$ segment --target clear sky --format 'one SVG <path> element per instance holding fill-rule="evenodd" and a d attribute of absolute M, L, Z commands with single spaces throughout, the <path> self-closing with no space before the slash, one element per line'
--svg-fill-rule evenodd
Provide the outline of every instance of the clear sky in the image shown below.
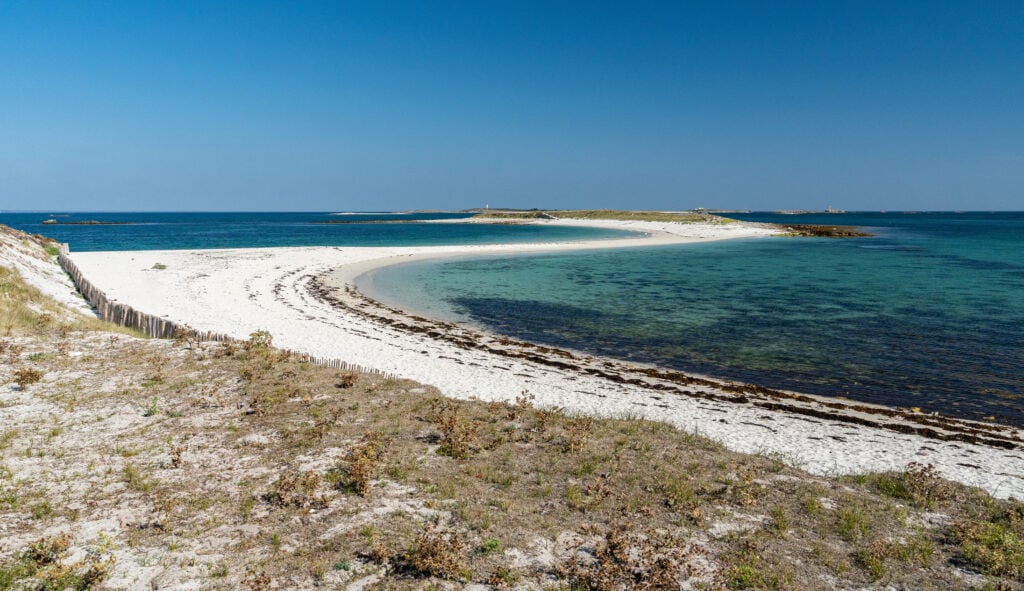
<path fill-rule="evenodd" d="M 1024 1 L 604 2 L 292 2 L 57 2 L 0 0 L 0 209 L 97 210 L 383 210 L 477 207 L 746 208 L 943 209 L 1024 209 Z"/>

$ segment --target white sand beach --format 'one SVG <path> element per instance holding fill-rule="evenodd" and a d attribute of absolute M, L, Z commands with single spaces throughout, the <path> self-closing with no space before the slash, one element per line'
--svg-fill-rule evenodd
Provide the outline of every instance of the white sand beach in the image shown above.
<path fill-rule="evenodd" d="M 452 397 L 511 401 L 526 391 L 534 395 L 538 404 L 598 415 L 627 415 L 658 420 L 717 439 L 736 451 L 775 454 L 813 473 L 834 474 L 903 469 L 909 462 L 932 463 L 944 477 L 984 488 L 995 496 L 1024 498 L 1024 459 L 1017 430 L 869 408 L 849 401 L 798 399 L 762 394 L 726 384 L 672 382 L 638 366 L 575 355 L 569 368 L 522 355 L 497 353 L 499 339 L 449 326 L 433 331 L 428 322 L 373 305 L 347 289 L 355 277 L 373 268 L 421 258 L 661 245 L 773 234 L 774 230 L 742 224 L 688 224 L 567 220 L 557 222 L 644 231 L 646 236 L 612 240 L 539 244 L 414 247 L 333 247 L 71 253 L 84 275 L 109 296 L 139 310 L 204 330 L 245 338 L 258 328 L 271 332 L 275 345 L 319 357 L 334 358 L 430 384 Z M 421 332 L 407 328 L 422 321 Z M 458 333 L 454 340 L 438 333 Z M 401 319 L 388 325 L 379 319 Z M 474 339 L 482 346 L 465 346 Z"/>

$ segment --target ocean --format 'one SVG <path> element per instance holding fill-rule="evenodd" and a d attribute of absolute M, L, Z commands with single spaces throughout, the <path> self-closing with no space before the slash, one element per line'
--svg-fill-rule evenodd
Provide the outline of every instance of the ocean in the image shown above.
<path fill-rule="evenodd" d="M 373 297 L 439 318 L 458 321 L 524 340 L 766 386 L 1024 426 L 1024 213 L 855 213 L 820 215 L 742 214 L 734 217 L 763 222 L 844 224 L 863 227 L 876 236 L 856 239 L 766 238 L 663 247 L 418 262 L 381 269 L 361 279 L 361 287 Z"/>
<path fill-rule="evenodd" d="M 1024 213 L 852 213 L 819 215 L 735 214 L 750 221 L 840 224 L 863 227 L 875 236 L 855 239 L 760 238 L 674 246 L 435 260 L 387 267 L 360 278 L 360 287 L 373 297 L 441 319 L 453 320 L 529 341 L 771 387 L 1024 426 Z M 293 246 L 359 246 L 488 243 L 591 239 L 625 235 L 614 231 L 571 227 L 378 222 L 438 220 L 452 214 L 208 213 L 76 213 L 56 220 L 129 221 L 123 225 L 43 225 L 49 214 L 0 214 L 0 223 L 70 243 L 72 251 Z M 321 224 L 332 219 L 362 223 Z"/>
<path fill-rule="evenodd" d="M 72 251 L 205 249 L 307 246 L 426 246 L 435 245 L 537 242 L 595 239 L 629 236 L 633 233 L 593 228 L 445 223 L 441 220 L 471 217 L 470 214 L 432 212 L 400 214 L 384 212 L 369 213 L 305 212 L 172 212 L 162 213 L 102 212 L 48 213 L 0 213 L 0 223 L 32 234 L 42 234 L 69 245 Z M 79 224 L 88 221 L 107 222 L 99 225 Z M 42 224 L 51 218 L 64 223 Z"/>

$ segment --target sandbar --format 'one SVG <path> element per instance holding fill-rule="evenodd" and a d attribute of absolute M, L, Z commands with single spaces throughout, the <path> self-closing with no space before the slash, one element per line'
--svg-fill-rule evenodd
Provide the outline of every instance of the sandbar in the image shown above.
<path fill-rule="evenodd" d="M 772 454 L 813 473 L 832 475 L 903 469 L 910 461 L 933 465 L 947 478 L 983 488 L 998 497 L 1024 498 L 1024 456 L 1020 434 L 1010 427 L 947 419 L 844 401 L 771 390 L 531 345 L 421 317 L 374 302 L 355 290 L 353 279 L 374 268 L 429 257 L 466 256 L 678 244 L 711 240 L 764 237 L 779 231 L 761 226 L 742 224 L 684 224 L 634 221 L 562 220 L 530 222 L 587 225 L 640 231 L 645 235 L 619 239 L 550 243 L 397 247 L 312 247 L 71 253 L 84 275 L 109 296 L 139 310 L 196 328 L 244 338 L 257 329 L 270 331 L 275 345 L 318 357 L 334 358 L 435 386 L 450 398 L 512 401 L 526 391 L 535 396 L 537 405 L 562 408 L 571 413 L 639 417 L 665 422 L 713 438 L 735 451 Z"/>

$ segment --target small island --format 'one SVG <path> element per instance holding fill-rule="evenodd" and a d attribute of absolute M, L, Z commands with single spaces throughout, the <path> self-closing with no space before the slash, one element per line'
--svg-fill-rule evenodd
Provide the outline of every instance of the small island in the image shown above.
<path fill-rule="evenodd" d="M 60 221 L 54 218 L 48 218 L 40 223 L 47 225 L 129 225 L 133 223 L 128 221 L 104 221 L 94 220 L 72 221 Z"/>

